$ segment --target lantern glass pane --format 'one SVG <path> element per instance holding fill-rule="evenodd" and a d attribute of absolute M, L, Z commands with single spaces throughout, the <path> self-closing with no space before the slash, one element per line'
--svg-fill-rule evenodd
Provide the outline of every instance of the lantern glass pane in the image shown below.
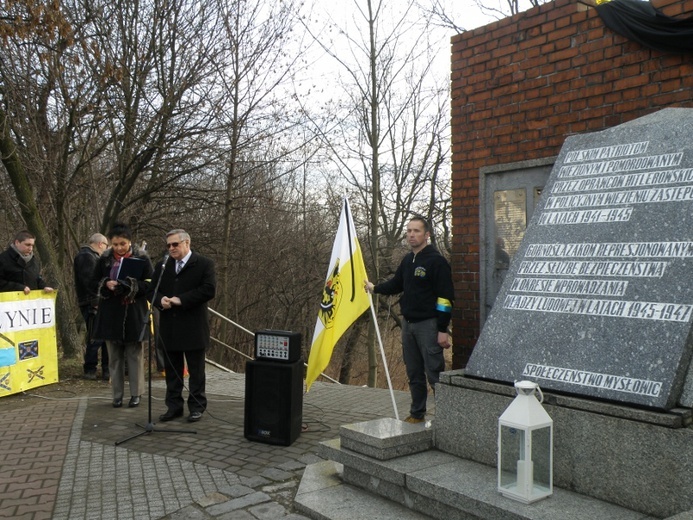
<path fill-rule="evenodd" d="M 532 439 L 532 457 L 534 464 L 534 484 L 535 492 L 549 491 L 551 487 L 552 476 L 551 459 L 552 446 L 551 445 L 551 427 L 546 427 L 531 431 Z"/>
<path fill-rule="evenodd" d="M 516 487 L 518 479 L 518 461 L 524 460 L 525 454 L 525 432 L 526 431 L 505 425 L 501 425 L 500 430 L 500 457 L 499 480 L 499 485 L 504 488 Z"/>

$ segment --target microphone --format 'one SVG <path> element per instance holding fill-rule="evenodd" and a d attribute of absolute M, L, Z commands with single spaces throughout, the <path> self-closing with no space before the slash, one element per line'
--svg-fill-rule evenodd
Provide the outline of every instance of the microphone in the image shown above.
<path fill-rule="evenodd" d="M 165 271 L 166 264 L 170 256 L 168 252 L 166 252 L 162 260 L 160 273 L 159 275 L 159 279 L 157 283 L 157 289 L 162 279 Z"/>

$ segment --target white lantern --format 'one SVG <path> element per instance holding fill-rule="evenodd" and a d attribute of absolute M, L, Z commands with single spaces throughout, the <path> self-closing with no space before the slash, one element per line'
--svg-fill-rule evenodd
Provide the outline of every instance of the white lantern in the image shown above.
<path fill-rule="evenodd" d="M 515 383 L 517 396 L 499 418 L 498 441 L 498 491 L 505 496 L 528 504 L 549 496 L 553 493 L 553 421 L 541 404 L 543 396 L 538 385 L 530 381 L 520 381 Z M 535 397 L 536 392 L 540 397 L 540 401 Z"/>

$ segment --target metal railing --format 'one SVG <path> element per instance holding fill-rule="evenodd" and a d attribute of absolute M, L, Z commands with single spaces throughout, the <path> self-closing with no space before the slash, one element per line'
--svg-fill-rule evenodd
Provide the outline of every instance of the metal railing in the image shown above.
<path fill-rule="evenodd" d="M 235 322 L 229 318 L 211 308 L 208 308 L 209 312 L 212 314 L 254 337 L 255 333 Z M 211 337 L 211 340 L 220 345 L 236 353 L 249 360 L 253 360 L 254 358 L 216 338 Z M 319 375 L 336 384 L 341 384 L 340 382 L 323 373 Z M 304 367 L 308 365 L 304 362 Z"/>

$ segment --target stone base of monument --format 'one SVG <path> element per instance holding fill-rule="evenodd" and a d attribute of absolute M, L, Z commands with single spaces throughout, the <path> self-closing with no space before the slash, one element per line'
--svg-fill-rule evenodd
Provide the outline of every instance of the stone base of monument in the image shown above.
<path fill-rule="evenodd" d="M 659 518 L 666 518 L 685 511 L 693 510 L 693 435 L 691 410 L 686 408 L 667 411 L 654 411 L 582 398 L 545 393 L 544 406 L 554 422 L 554 486 L 615 504 Z M 498 418 L 516 395 L 514 388 L 506 384 L 497 384 L 465 377 L 463 370 L 443 373 L 436 395 L 436 448 L 459 457 L 492 466 L 496 466 Z"/>
<path fill-rule="evenodd" d="M 432 429 L 387 418 L 343 426 L 339 438 L 320 444 L 320 455 L 328 460 L 307 467 L 294 501 L 297 508 L 311 518 L 323 520 L 370 518 L 399 520 L 440 519 L 452 520 L 557 519 L 614 519 L 618 520 L 666 518 L 682 520 L 693 516 L 693 487 L 693 436 L 690 409 L 663 413 L 545 393 L 545 407 L 554 420 L 554 492 L 551 497 L 529 505 L 503 497 L 497 490 L 496 455 L 498 418 L 514 397 L 514 389 L 508 385 L 474 380 L 454 371 L 443 374 L 436 395 L 436 415 Z"/>

